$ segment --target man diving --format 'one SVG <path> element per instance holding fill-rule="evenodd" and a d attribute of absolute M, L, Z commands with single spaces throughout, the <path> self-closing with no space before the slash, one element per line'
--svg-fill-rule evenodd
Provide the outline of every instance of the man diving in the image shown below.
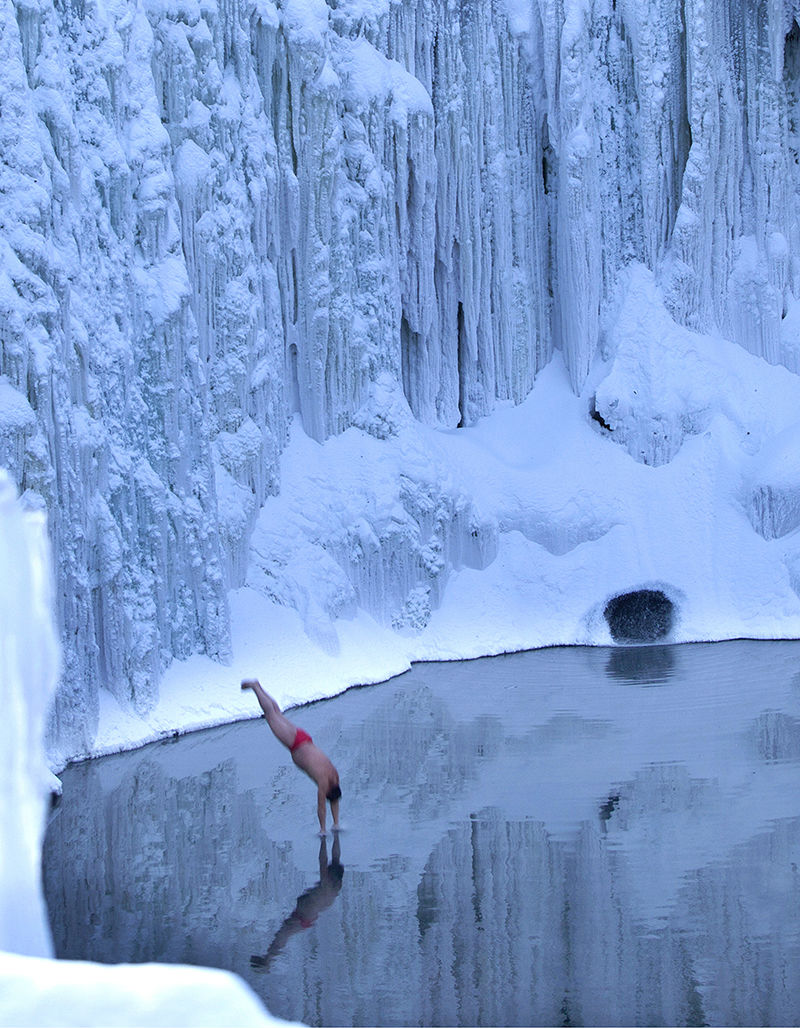
<path fill-rule="evenodd" d="M 338 772 L 330 760 L 313 742 L 310 736 L 302 729 L 297 727 L 282 713 L 275 700 L 263 690 L 258 680 L 248 679 L 241 682 L 241 690 L 252 689 L 256 696 L 266 719 L 275 736 L 288 748 L 295 764 L 315 782 L 318 789 L 317 810 L 321 835 L 326 834 L 327 801 L 330 805 L 334 832 L 339 830 L 339 801 L 341 794 Z"/>

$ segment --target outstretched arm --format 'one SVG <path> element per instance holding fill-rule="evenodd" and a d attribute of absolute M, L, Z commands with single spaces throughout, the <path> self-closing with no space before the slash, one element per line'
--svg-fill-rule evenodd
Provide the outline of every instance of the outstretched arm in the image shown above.
<path fill-rule="evenodd" d="M 323 836 L 326 832 L 326 818 L 327 814 L 326 807 L 326 793 L 320 785 L 318 788 L 318 803 L 317 810 L 320 827 L 320 831 Z"/>
<path fill-rule="evenodd" d="M 339 824 L 339 801 L 337 798 L 336 800 L 332 800 L 330 804 L 333 821 L 333 827 L 334 831 L 338 830 Z"/>
<path fill-rule="evenodd" d="M 266 955 L 252 955 L 250 959 L 251 968 L 256 971 L 267 971 L 275 959 L 284 948 L 291 937 L 306 929 L 309 925 L 299 916 L 296 908 L 284 921 L 278 930 L 269 947 Z"/>

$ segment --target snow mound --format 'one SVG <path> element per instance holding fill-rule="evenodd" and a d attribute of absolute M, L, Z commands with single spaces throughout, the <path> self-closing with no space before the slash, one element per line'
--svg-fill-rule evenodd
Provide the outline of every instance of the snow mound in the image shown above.
<path fill-rule="evenodd" d="M 76 961 L 55 961 L 3 953 L 0 957 L 0 1025 L 27 1028 L 103 1026 L 110 1028 L 140 1028 L 147 1025 L 206 1028 L 259 1028 L 293 1023 L 269 1017 L 251 989 L 237 976 L 225 971 L 176 965 L 145 964 L 108 966 Z"/>

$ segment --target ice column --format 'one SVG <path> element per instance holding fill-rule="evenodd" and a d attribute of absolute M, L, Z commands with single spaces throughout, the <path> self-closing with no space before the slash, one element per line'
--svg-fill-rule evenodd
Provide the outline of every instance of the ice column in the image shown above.
<path fill-rule="evenodd" d="M 716 326 L 751 352 L 770 362 L 796 366 L 797 340 L 783 338 L 781 322 L 798 297 L 796 260 L 798 233 L 796 214 L 798 181 L 796 170 L 797 143 L 798 29 L 794 14 L 783 3 L 745 4 L 724 0 L 712 4 L 691 0 L 684 6 L 686 81 L 691 144 L 683 180 L 682 200 L 673 238 L 673 249 L 663 275 L 667 299 L 677 320 L 705 331 Z"/>
<path fill-rule="evenodd" d="M 680 323 L 703 332 L 718 330 L 769 362 L 798 368 L 797 303 L 797 154 L 800 34 L 796 7 L 778 2 L 742 4 L 733 0 L 688 0 L 686 4 L 625 0 L 537 0 L 532 39 L 539 39 L 546 108 L 545 166 L 552 166 L 551 226 L 555 344 L 562 348 L 575 390 L 581 388 L 604 332 L 604 313 L 613 304 L 621 269 L 634 260 L 656 272 L 671 313 Z"/>
<path fill-rule="evenodd" d="M 43 744 L 48 710 L 56 685 L 59 667 L 59 650 L 53 623 L 53 601 L 49 549 L 43 513 L 22 510 L 7 472 L 0 470 L 0 677 L 3 716 L 0 720 L 0 752 L 3 756 L 0 791 L 0 949 L 35 956 L 50 956 L 51 940 L 39 877 L 49 779 Z"/>
<path fill-rule="evenodd" d="M 492 409 L 497 399 L 522 399 L 551 352 L 548 212 L 541 170 L 543 158 L 541 87 L 535 25 L 510 26 L 504 3 L 440 3 L 424 0 L 416 5 L 391 4 L 388 51 L 417 77 L 432 99 L 436 169 L 435 222 L 425 219 L 425 230 L 434 232 L 433 294 L 427 279 L 425 297 L 435 297 L 436 319 L 428 335 L 417 330 L 405 306 L 402 330 L 404 385 L 413 411 L 424 420 L 468 425 Z M 426 322 L 432 301 L 425 299 Z"/>

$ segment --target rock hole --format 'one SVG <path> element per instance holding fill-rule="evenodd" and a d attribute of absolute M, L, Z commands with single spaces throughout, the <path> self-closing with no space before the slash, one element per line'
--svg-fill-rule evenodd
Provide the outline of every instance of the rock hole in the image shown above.
<path fill-rule="evenodd" d="M 652 642 L 665 638 L 672 628 L 674 613 L 673 602 L 660 590 L 643 589 L 622 594 L 613 598 L 605 605 L 604 614 L 614 641 L 631 643 Z"/>

